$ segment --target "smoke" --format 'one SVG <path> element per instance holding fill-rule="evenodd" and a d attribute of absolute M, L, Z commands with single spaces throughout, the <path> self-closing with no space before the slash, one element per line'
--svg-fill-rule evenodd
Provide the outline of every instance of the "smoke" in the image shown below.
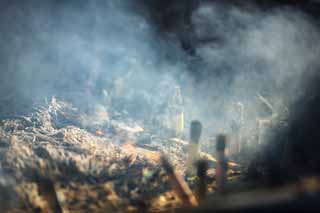
<path fill-rule="evenodd" d="M 148 23 L 147 19 L 136 11 L 136 7 L 132 1 L 71 1 L 64 3 L 57 1 L 46 2 L 42 1 L 34 1 L 9 3 L 2 9 L 0 25 L 3 33 L 1 40 L 2 46 L 1 53 L 3 60 L 1 64 L 2 75 L 1 82 L 4 86 L 1 90 L 2 94 L 10 93 L 25 100 L 36 99 L 54 95 L 70 99 L 79 106 L 88 105 L 94 105 L 100 97 L 99 93 L 119 77 L 122 78 L 126 97 L 130 95 L 134 90 L 154 92 L 155 96 L 161 91 L 156 91 L 158 84 L 171 78 L 165 74 L 182 68 L 180 60 L 172 61 L 166 59 L 168 52 L 174 57 L 181 50 L 174 48 L 174 42 L 169 43 L 157 36 L 153 27 Z"/>
<path fill-rule="evenodd" d="M 196 118 L 202 121 L 208 132 L 214 133 L 220 129 L 230 130 L 230 123 L 238 116 L 234 108 L 236 102 L 243 102 L 245 122 L 250 128 L 254 126 L 261 107 L 256 95 L 261 94 L 274 104 L 276 110 L 289 106 L 303 91 L 303 80 L 306 73 L 313 73 L 318 67 L 319 45 L 317 41 L 319 34 L 318 28 L 308 16 L 297 10 L 288 8 L 281 8 L 265 11 L 252 7 L 238 7 L 221 3 L 209 3 L 203 4 L 193 12 L 191 21 L 194 28 L 192 36 L 195 42 L 195 50 L 198 60 L 194 60 L 183 51 L 176 37 L 160 35 L 156 26 L 150 21 L 153 16 L 133 1 L 126 0 L 68 1 L 33 1 L 8 1 L 1 7 L 0 24 L 1 32 L 0 36 L 1 48 L 0 53 L 1 85 L 0 94 L 3 100 L 12 97 L 20 100 L 5 106 L 10 109 L 18 110 L 21 103 L 49 97 L 53 95 L 71 100 L 76 106 L 83 107 L 103 103 L 103 91 L 108 91 L 113 84 L 120 83 L 123 91 L 121 95 L 129 104 L 134 114 L 149 117 L 149 112 L 157 113 L 173 92 L 175 86 L 180 84 L 185 101 L 185 118 L 189 121 Z M 211 39 L 214 42 L 197 42 Z M 186 72 L 192 68 L 198 72 Z"/>
<path fill-rule="evenodd" d="M 215 42 L 206 42 L 196 45 L 196 51 L 205 65 L 200 68 L 208 77 L 198 86 L 202 92 L 201 99 L 205 100 L 205 104 L 211 112 L 206 111 L 207 115 L 202 115 L 203 119 L 209 118 L 209 124 L 216 122 L 212 127 L 213 129 L 222 128 L 230 129 L 230 122 L 237 117 L 237 113 L 235 109 L 235 103 L 242 102 L 244 106 L 244 118 L 247 128 L 254 128 L 257 119 L 263 110 L 260 101 L 256 98 L 257 94 L 261 94 L 269 100 L 276 112 L 280 114 L 289 109 L 292 103 L 302 95 L 305 87 L 305 77 L 315 74 L 319 66 L 319 45 L 317 41 L 319 34 L 318 27 L 311 18 L 297 9 L 289 8 L 278 8 L 265 11 L 251 7 L 238 7 L 217 2 L 204 4 L 193 13 L 192 21 L 195 28 L 195 36 L 199 40 L 207 40 L 211 39 Z"/>

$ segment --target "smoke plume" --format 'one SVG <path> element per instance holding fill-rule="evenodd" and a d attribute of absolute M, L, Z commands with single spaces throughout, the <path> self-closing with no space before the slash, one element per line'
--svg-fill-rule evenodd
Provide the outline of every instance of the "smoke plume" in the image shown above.
<path fill-rule="evenodd" d="M 103 91 L 108 91 L 113 84 L 121 84 L 124 91 L 122 95 L 134 115 L 149 117 L 149 112 L 158 113 L 173 92 L 175 85 L 181 86 L 185 102 L 185 114 L 187 121 L 197 118 L 203 121 L 206 131 L 213 134 L 222 129 L 230 131 L 230 123 L 238 116 L 233 106 L 240 101 L 244 107 L 244 118 L 246 126 L 253 128 L 261 107 L 256 96 L 260 94 L 268 99 L 274 106 L 275 110 L 280 112 L 285 108 L 289 108 L 299 95 L 303 95 L 304 80 L 306 75 L 312 75 L 318 68 L 319 45 L 317 41 L 319 34 L 318 27 L 310 17 L 297 9 L 287 8 L 280 8 L 264 11 L 254 7 L 241 7 L 219 2 L 202 4 L 193 11 L 191 19 L 193 30 L 189 36 L 194 44 L 196 59 L 183 51 L 176 35 L 165 35 L 160 33 L 156 25 L 150 21 L 153 15 L 134 1 L 125 0 L 69 1 L 3 1 L 0 16 L 0 37 L 1 47 L 0 51 L 1 87 L 0 91 L 2 116 L 6 116 L 10 110 L 17 112 L 36 100 L 57 96 L 67 99 L 77 106 L 85 108 L 92 105 L 103 104 Z"/>

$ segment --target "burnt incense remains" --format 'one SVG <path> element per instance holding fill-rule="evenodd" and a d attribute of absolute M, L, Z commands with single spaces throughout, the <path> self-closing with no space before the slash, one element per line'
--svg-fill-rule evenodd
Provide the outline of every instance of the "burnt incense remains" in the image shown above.
<path fill-rule="evenodd" d="M 187 167 L 187 173 L 191 175 L 195 174 L 195 170 L 193 166 L 196 161 L 198 160 L 199 156 L 198 157 L 199 141 L 201 136 L 202 128 L 202 123 L 196 120 L 191 122 L 190 135 L 190 140 L 188 152 Z"/>
<path fill-rule="evenodd" d="M 226 141 L 226 135 L 222 134 L 218 134 L 220 135 L 217 135 L 216 149 L 217 153 L 217 162 L 218 160 L 216 171 L 217 189 L 219 192 L 223 192 L 225 188 L 226 180 L 227 177 L 228 163 L 227 159 L 225 155 Z"/>
<path fill-rule="evenodd" d="M 197 197 L 199 201 L 203 200 L 206 196 L 207 192 L 207 178 L 208 162 L 205 160 L 199 160 L 197 163 L 197 175 L 198 179 L 197 188 Z"/>

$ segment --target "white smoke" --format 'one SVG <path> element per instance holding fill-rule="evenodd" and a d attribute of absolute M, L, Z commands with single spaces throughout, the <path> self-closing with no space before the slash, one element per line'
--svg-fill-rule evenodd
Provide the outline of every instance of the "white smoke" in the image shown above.
<path fill-rule="evenodd" d="M 149 23 L 146 17 L 141 15 L 135 10 L 135 6 L 132 1 L 99 1 L 71 1 L 67 3 L 53 3 L 34 1 L 30 1 L 26 4 L 14 3 L 7 5 L 3 10 L 0 26 L 5 34 L 2 39 L 3 44 L 0 54 L 5 56 L 6 66 L 1 66 L 2 74 L 1 80 L 3 87 L 0 92 L 4 94 L 8 91 L 16 96 L 28 99 L 40 99 L 54 95 L 70 99 L 78 105 L 93 105 L 98 101 L 100 93 L 121 76 L 126 96 L 130 96 L 134 92 L 138 91 L 142 93 L 146 92 L 161 96 L 169 91 L 159 88 L 164 81 L 173 80 L 173 73 L 185 68 L 181 60 L 167 60 L 169 54 L 171 58 L 179 57 L 182 51 L 175 47 L 174 41 L 168 42 L 158 37 L 153 26 Z M 156 97 L 151 101 L 159 101 Z M 176 82 L 171 82 L 173 88 Z"/>
<path fill-rule="evenodd" d="M 242 8 L 219 3 L 204 4 L 194 11 L 192 18 L 195 39 L 202 40 L 211 39 L 216 41 L 195 45 L 196 53 L 200 59 L 198 64 L 190 60 L 183 51 L 174 37 L 165 38 L 159 35 L 156 28 L 149 20 L 147 11 L 139 11 L 133 1 L 125 0 L 91 1 L 47 2 L 34 0 L 24 4 L 12 3 L 1 9 L 0 20 L 1 31 L 6 33 L 0 34 L 1 45 L 1 84 L 0 95 L 5 98 L 9 92 L 22 99 L 39 99 L 54 95 L 70 99 L 77 106 L 101 104 L 101 94 L 103 90 L 109 90 L 108 86 L 116 81 L 122 81 L 125 98 L 132 102 L 137 101 L 136 109 L 148 104 L 154 107 L 162 106 L 177 84 L 181 86 L 185 101 L 186 120 L 200 119 L 209 132 L 213 134 L 221 128 L 229 130 L 231 121 L 237 116 L 234 110 L 234 104 L 240 101 L 244 106 L 246 124 L 253 127 L 259 110 L 258 100 L 254 97 L 259 93 L 264 95 L 278 108 L 283 105 L 288 106 L 301 92 L 303 87 L 302 82 L 306 73 L 311 73 L 318 67 L 319 45 L 317 41 L 319 34 L 318 28 L 307 15 L 294 9 L 282 8 L 274 10 L 262 11 L 256 8 Z M 202 76 L 197 82 L 193 79 L 195 74 L 186 74 L 191 64 Z"/>
<path fill-rule="evenodd" d="M 194 12 L 192 21 L 195 28 L 195 35 L 199 40 L 212 39 L 216 41 L 197 45 L 196 52 L 204 61 L 205 66 L 200 68 L 210 76 L 205 82 L 198 86 L 203 93 L 201 97 L 204 101 L 207 108 L 212 108 L 206 111 L 207 115 L 202 115 L 203 120 L 213 124 L 213 129 L 227 128 L 231 120 L 237 117 L 234 108 L 235 104 L 240 101 L 244 104 L 245 114 L 245 121 L 248 126 L 254 127 L 260 109 L 259 100 L 256 98 L 257 94 L 262 94 L 272 103 L 276 111 L 280 111 L 284 106 L 288 107 L 303 94 L 305 76 L 314 74 L 320 65 L 318 60 L 320 47 L 317 41 L 319 34 L 318 26 L 314 23 L 311 18 L 296 9 L 288 8 L 281 8 L 265 11 L 254 8 L 242 8 L 220 3 L 208 3 L 201 6 Z"/>

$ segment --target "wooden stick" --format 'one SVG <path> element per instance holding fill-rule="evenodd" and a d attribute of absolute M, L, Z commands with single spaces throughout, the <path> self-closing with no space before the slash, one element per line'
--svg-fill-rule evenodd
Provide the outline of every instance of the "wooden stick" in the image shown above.
<path fill-rule="evenodd" d="M 271 103 L 265 98 L 260 94 L 257 94 L 257 95 L 260 101 L 261 100 L 272 112 L 273 114 L 274 110 L 274 109 Z"/>
<path fill-rule="evenodd" d="M 160 159 L 161 163 L 167 174 L 169 178 L 170 183 L 174 191 L 182 202 L 184 206 L 195 206 L 199 205 L 195 197 L 187 184 L 181 175 L 176 172 L 168 160 L 162 155 Z"/>

